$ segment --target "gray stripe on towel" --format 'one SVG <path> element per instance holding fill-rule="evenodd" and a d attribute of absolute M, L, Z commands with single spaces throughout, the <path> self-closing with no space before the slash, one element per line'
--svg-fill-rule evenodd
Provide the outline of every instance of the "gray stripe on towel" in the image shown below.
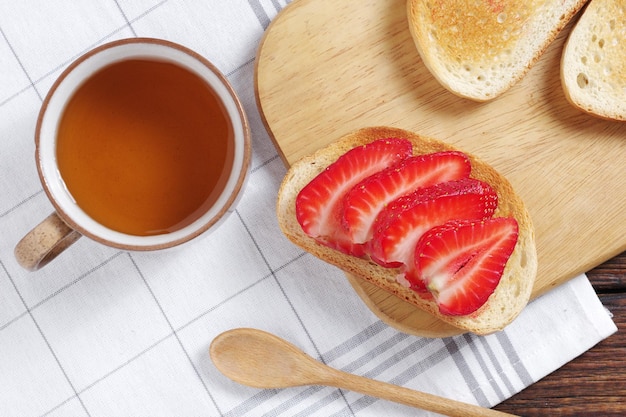
<path fill-rule="evenodd" d="M 260 3 L 260 0 L 248 0 L 248 3 L 262 26 L 263 30 L 267 29 L 270 23 L 270 19 Z"/>
<path fill-rule="evenodd" d="M 496 337 L 503 349 L 509 359 L 510 362 L 518 375 L 524 386 L 529 386 L 534 382 L 531 376 L 516 351 L 514 346 L 511 342 L 508 336 L 505 332 L 496 332 Z"/>
<path fill-rule="evenodd" d="M 474 375 L 471 371 L 467 363 L 464 359 L 460 351 L 459 345 L 455 341 L 453 338 L 447 338 L 445 341 L 447 349 L 454 361 L 466 384 L 467 385 L 477 401 L 482 406 L 488 406 L 489 404 L 485 395 L 478 383 Z"/>
<path fill-rule="evenodd" d="M 469 347 L 476 359 L 484 375 L 485 375 L 497 397 L 501 400 L 504 400 L 505 396 L 500 388 L 483 356 L 478 348 L 476 344 L 477 340 L 479 339 L 483 341 L 483 345 L 488 348 L 488 344 L 484 338 L 475 338 L 468 334 L 464 334 L 463 336 Z M 492 364 L 498 364 L 494 357 L 490 357 Z"/>

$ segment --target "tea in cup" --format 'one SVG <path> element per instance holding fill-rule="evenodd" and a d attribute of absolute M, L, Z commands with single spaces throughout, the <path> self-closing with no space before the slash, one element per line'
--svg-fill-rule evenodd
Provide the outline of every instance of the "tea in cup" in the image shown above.
<path fill-rule="evenodd" d="M 17 244 L 15 251 L 18 262 L 27 269 L 34 270 L 44 266 L 82 235 L 109 246 L 127 250 L 155 250 L 176 246 L 215 229 L 233 208 L 244 187 L 250 163 L 250 134 L 247 119 L 240 102 L 226 78 L 207 59 L 184 47 L 164 40 L 137 38 L 112 42 L 90 51 L 69 66 L 50 89 L 40 112 L 35 133 L 37 169 L 45 191 L 56 210 L 32 230 Z"/>

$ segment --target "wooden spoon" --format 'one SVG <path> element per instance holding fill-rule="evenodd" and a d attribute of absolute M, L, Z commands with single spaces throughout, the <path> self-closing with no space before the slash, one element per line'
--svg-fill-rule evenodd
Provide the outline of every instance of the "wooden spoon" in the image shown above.
<path fill-rule="evenodd" d="M 315 360 L 288 342 L 272 334 L 257 329 L 241 328 L 227 331 L 217 336 L 210 345 L 210 355 L 215 365 L 224 375 L 241 384 L 258 388 L 282 388 L 307 385 L 321 385 L 342 388 L 368 395 L 450 416 L 511 416 L 513 415 L 494 410 L 460 402 L 347 373 L 330 367 Z"/>

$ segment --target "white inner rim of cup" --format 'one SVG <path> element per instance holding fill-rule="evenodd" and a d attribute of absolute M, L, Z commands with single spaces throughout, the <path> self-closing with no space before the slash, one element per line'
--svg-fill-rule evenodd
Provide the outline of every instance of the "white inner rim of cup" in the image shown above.
<path fill-rule="evenodd" d="M 239 109 L 229 90 L 214 72 L 202 62 L 181 50 L 157 43 L 123 43 L 91 55 L 81 62 L 63 79 L 50 99 L 46 110 L 41 121 L 38 162 L 49 192 L 61 210 L 79 226 L 83 229 L 86 235 L 108 241 L 111 245 L 121 247 L 131 246 L 138 249 L 157 246 L 167 246 L 173 242 L 187 240 L 211 223 L 219 223 L 221 219 L 215 219 L 222 211 L 227 210 L 231 198 L 248 167 L 243 167 L 245 160 L 245 143 L 244 120 L 240 117 Z M 140 58 L 170 62 L 192 71 L 200 76 L 212 87 L 222 100 L 232 122 L 234 137 L 234 160 L 224 190 L 211 208 L 192 224 L 173 232 L 149 236 L 139 236 L 122 233 L 104 226 L 94 220 L 77 205 L 65 186 L 57 167 L 56 146 L 56 136 L 59 122 L 66 103 L 83 81 L 99 70 L 115 62 L 132 58 Z"/>

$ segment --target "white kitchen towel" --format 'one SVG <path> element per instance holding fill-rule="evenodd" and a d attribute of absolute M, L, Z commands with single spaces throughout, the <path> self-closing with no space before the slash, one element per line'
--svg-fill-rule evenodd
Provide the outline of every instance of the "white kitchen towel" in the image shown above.
<path fill-rule="evenodd" d="M 616 331 L 615 326 L 584 275 L 535 300 L 507 330 L 484 338 L 466 335 L 442 339 L 429 339 L 406 335 L 382 323 L 356 295 L 342 273 L 296 248 L 280 234 L 274 212 L 275 197 L 286 169 L 262 123 L 255 101 L 253 78 L 255 54 L 264 31 L 287 2 L 280 0 L 100 0 L 85 1 L 57 0 L 53 2 L 28 0 L 0 3 L 0 301 L 0 415 L 5 416 L 306 416 L 412 416 L 421 414 L 410 408 L 332 388 L 306 387 L 281 390 L 261 390 L 240 386 L 221 375 L 211 363 L 207 350 L 214 336 L 234 327 L 256 327 L 284 337 L 318 359 L 343 370 L 477 404 L 493 406 L 566 363 Z M 19 267 L 12 253 L 17 240 L 53 210 L 39 182 L 34 161 L 34 129 L 39 108 L 53 81 L 71 61 L 93 47 L 112 40 L 136 36 L 162 38 L 182 44 L 207 57 L 228 77 L 246 108 L 253 134 L 253 157 L 249 181 L 238 207 L 216 233 L 172 251 L 152 253 L 128 253 L 105 247 L 84 238 L 43 270 L 30 274 Z"/>

